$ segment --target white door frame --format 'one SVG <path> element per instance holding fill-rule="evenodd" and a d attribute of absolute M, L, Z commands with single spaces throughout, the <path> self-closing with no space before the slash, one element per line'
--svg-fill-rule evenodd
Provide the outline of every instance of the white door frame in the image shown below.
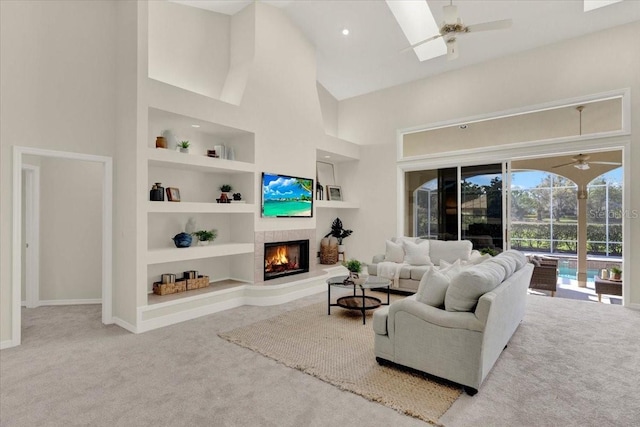
<path fill-rule="evenodd" d="M 13 146 L 13 213 L 12 266 L 12 333 L 11 346 L 21 345 L 21 282 L 22 254 L 22 184 L 23 155 L 33 155 L 52 158 L 97 162 L 103 165 L 102 208 L 102 323 L 107 324 L 113 323 L 112 308 L 112 270 L 113 266 L 112 245 L 113 171 L 113 160 L 109 157 L 78 153 L 57 151 L 29 147 Z"/>
<path fill-rule="evenodd" d="M 40 263 L 39 254 L 39 240 L 40 210 L 39 204 L 40 196 L 40 167 L 35 165 L 23 164 L 22 169 L 25 174 L 24 186 L 25 204 L 25 221 L 26 241 L 22 245 L 28 245 L 26 252 L 26 257 L 23 261 L 27 267 L 25 270 L 26 308 L 34 308 L 39 306 L 39 267 Z"/>

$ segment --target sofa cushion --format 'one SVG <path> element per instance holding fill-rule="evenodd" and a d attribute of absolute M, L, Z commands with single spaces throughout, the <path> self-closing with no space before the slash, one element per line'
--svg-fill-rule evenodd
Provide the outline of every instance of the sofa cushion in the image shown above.
<path fill-rule="evenodd" d="M 417 243 L 406 240 L 402 242 L 405 254 L 404 262 L 413 265 L 418 266 L 433 265 L 430 259 L 429 254 L 429 242 L 425 240 L 422 240 Z"/>
<path fill-rule="evenodd" d="M 478 300 L 481 296 L 497 287 L 505 277 L 505 272 L 504 267 L 490 260 L 481 264 L 468 267 L 462 270 L 460 273 L 453 277 L 445 295 L 445 309 L 448 311 L 472 311 L 477 304 Z"/>
<path fill-rule="evenodd" d="M 390 262 L 403 263 L 405 254 L 403 247 L 401 243 L 395 243 L 389 240 L 387 240 L 385 244 L 385 261 Z"/>
<path fill-rule="evenodd" d="M 434 266 L 431 265 L 429 266 L 413 266 L 410 270 L 410 278 L 411 280 L 420 281 L 425 274 Z"/>
<path fill-rule="evenodd" d="M 512 249 L 509 250 L 501 253 L 496 257 L 509 257 L 514 259 L 516 263 L 516 270 L 520 270 L 523 266 L 527 264 L 527 259 L 525 255 L 520 251 Z"/>
<path fill-rule="evenodd" d="M 505 272 L 505 277 L 509 277 L 515 272 L 517 267 L 516 262 L 512 257 L 504 257 L 497 256 L 486 262 L 489 262 L 498 264 L 504 268 Z"/>
<path fill-rule="evenodd" d="M 437 265 L 443 260 L 449 263 L 452 263 L 459 259 L 463 261 L 469 260 L 472 249 L 472 243 L 466 240 L 458 241 L 450 241 L 432 240 L 429 242 L 430 246 L 429 254 L 432 262 Z"/>
<path fill-rule="evenodd" d="M 423 277 L 420 282 L 416 295 L 416 301 L 435 307 L 439 307 L 443 306 L 447 289 L 449 286 L 451 278 L 446 274 L 432 267 Z"/>

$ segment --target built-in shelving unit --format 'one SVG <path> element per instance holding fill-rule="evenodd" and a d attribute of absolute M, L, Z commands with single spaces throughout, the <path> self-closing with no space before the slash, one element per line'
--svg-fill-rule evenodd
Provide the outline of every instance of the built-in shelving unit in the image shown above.
<path fill-rule="evenodd" d="M 150 189 L 153 183 L 159 182 L 166 188 L 170 187 L 179 188 L 181 201 L 147 201 L 145 205 L 147 214 L 147 249 L 146 253 L 147 275 L 147 292 L 150 292 L 152 283 L 159 280 L 162 273 L 173 273 L 181 277 L 181 271 L 194 270 L 210 277 L 211 286 L 204 289 L 163 296 L 148 294 L 147 305 L 153 304 L 156 310 L 165 307 L 167 317 L 178 316 L 184 310 L 191 310 L 194 300 L 208 301 L 210 294 L 222 288 L 216 284 L 227 283 L 251 283 L 252 277 L 239 267 L 253 261 L 254 245 L 254 220 L 256 213 L 255 194 L 254 133 L 155 108 L 149 108 L 148 147 L 145 152 L 147 165 L 147 183 Z M 218 238 L 208 246 L 199 246 L 196 237 L 189 248 L 176 248 L 170 237 L 183 231 L 187 222 L 191 217 L 197 221 L 196 229 L 218 229 Z M 168 149 L 155 148 L 155 138 L 169 129 L 177 141 L 190 140 L 190 153 L 181 153 L 174 150 L 170 140 Z M 232 193 L 241 192 L 242 202 L 219 203 L 215 200 L 220 197 L 219 187 L 227 183 L 233 187 Z M 222 145 L 233 150 L 233 158 L 215 158 L 206 156 L 208 150 Z"/>
<path fill-rule="evenodd" d="M 354 201 L 337 201 L 319 200 L 315 201 L 316 208 L 321 209 L 359 209 L 359 203 Z"/>

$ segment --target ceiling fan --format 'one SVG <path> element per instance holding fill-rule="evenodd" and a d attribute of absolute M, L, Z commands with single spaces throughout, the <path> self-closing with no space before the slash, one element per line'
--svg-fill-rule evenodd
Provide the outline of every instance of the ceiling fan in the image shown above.
<path fill-rule="evenodd" d="M 621 163 L 617 162 L 594 161 L 588 162 L 591 156 L 584 154 L 579 154 L 572 157 L 573 162 L 570 162 L 558 165 L 552 166 L 553 169 L 568 166 L 573 166 L 578 169 L 582 170 L 586 170 L 590 169 L 590 164 L 614 165 L 621 166 Z M 584 105 L 576 106 L 576 109 L 579 113 L 579 135 L 582 136 L 582 113 L 585 107 Z"/>
<path fill-rule="evenodd" d="M 590 156 L 583 154 L 579 154 L 572 157 L 573 161 L 566 163 L 558 165 L 553 166 L 552 168 L 558 168 L 572 165 L 576 168 L 582 170 L 586 170 L 590 169 L 590 164 L 613 165 L 621 166 L 621 163 L 617 162 L 593 161 L 589 162 Z"/>
<path fill-rule="evenodd" d="M 410 50 L 424 44 L 437 39 L 443 37 L 446 43 L 447 49 L 447 58 L 450 60 L 458 58 L 457 36 L 467 33 L 473 33 L 483 31 L 497 30 L 510 28 L 512 24 L 512 19 L 507 19 L 469 25 L 469 26 L 464 25 L 458 14 L 457 6 L 453 5 L 451 0 L 450 4 L 443 7 L 444 20 L 438 34 L 416 43 L 404 50 Z"/>

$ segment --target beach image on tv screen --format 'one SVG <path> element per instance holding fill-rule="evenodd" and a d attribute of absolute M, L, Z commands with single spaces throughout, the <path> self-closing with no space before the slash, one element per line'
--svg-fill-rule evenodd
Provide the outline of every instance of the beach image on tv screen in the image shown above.
<path fill-rule="evenodd" d="M 312 217 L 312 196 L 313 180 L 269 174 L 265 173 L 263 176 L 263 204 L 262 208 L 264 217 L 292 217 L 296 216 L 303 217 Z"/>

